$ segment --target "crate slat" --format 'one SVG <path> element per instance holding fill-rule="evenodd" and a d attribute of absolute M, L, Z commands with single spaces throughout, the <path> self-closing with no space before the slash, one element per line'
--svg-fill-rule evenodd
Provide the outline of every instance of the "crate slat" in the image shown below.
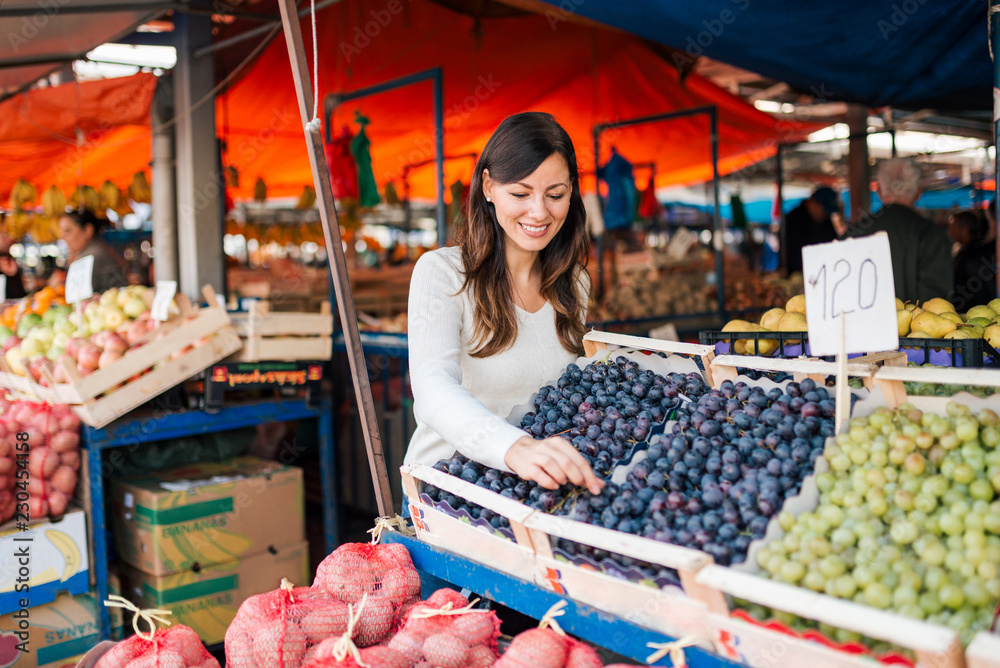
<path fill-rule="evenodd" d="M 979 632 L 970 644 L 966 652 L 966 661 L 968 668 L 1000 668 L 1000 635 L 987 632 Z"/>
<path fill-rule="evenodd" d="M 332 358 L 332 336 L 316 336 L 314 337 L 276 337 L 266 338 L 260 337 L 244 338 L 242 349 L 226 360 L 236 362 L 256 362 L 265 360 L 282 361 L 311 360 L 326 360 Z"/>

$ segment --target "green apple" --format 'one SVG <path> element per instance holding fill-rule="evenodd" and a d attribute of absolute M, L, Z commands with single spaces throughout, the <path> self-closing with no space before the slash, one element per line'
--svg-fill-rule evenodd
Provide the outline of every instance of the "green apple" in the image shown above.
<path fill-rule="evenodd" d="M 44 352 L 42 343 L 36 339 L 29 339 L 25 338 L 19 346 L 21 356 L 23 357 L 30 358 L 31 356 L 40 354 Z"/>
<path fill-rule="evenodd" d="M 51 348 L 61 348 L 65 349 L 68 342 L 71 337 L 71 333 L 59 332 L 54 335 L 54 336 L 50 344 Z"/>
<path fill-rule="evenodd" d="M 46 357 L 50 360 L 54 362 L 58 360 L 61 355 L 65 354 L 65 347 L 59 347 L 52 345 L 46 354 Z"/>
<path fill-rule="evenodd" d="M 41 322 L 41 316 L 34 313 L 26 313 L 21 319 L 17 327 L 17 334 L 22 338 L 24 338 L 30 330 Z"/>
<path fill-rule="evenodd" d="M 123 324 L 126 320 L 126 315 L 121 309 L 109 306 L 104 309 L 103 315 L 104 329 L 115 330 Z"/>
<path fill-rule="evenodd" d="M 132 297 L 123 305 L 122 310 L 127 317 L 131 319 L 135 319 L 142 313 L 148 309 L 144 300 L 138 297 Z"/>
<path fill-rule="evenodd" d="M 100 295 L 99 300 L 99 306 L 110 306 L 116 304 L 119 291 L 117 288 L 111 288 Z"/>
<path fill-rule="evenodd" d="M 57 335 L 64 333 L 68 336 L 72 336 L 77 331 L 77 327 L 75 323 L 75 318 L 71 318 L 61 319 L 55 322 L 52 327 Z"/>
<path fill-rule="evenodd" d="M 0 345 L 4 345 L 3 344 L 9 337 L 14 335 L 14 332 L 9 328 L 5 326 L 0 326 Z"/>
<path fill-rule="evenodd" d="M 88 318 L 94 317 L 97 313 L 100 305 L 95 301 L 91 301 L 84 306 L 83 311 L 84 315 Z"/>

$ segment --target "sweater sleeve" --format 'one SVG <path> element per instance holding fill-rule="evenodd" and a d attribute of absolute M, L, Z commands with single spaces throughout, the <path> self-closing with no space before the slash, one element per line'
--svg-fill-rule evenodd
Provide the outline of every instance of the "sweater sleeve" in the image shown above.
<path fill-rule="evenodd" d="M 509 472 L 504 460 L 507 450 L 526 433 L 490 411 L 462 386 L 461 360 L 464 300 L 459 292 L 463 283 L 461 273 L 440 253 L 427 253 L 418 260 L 412 273 L 408 305 L 408 337 L 411 385 L 414 398 L 414 412 L 417 419 L 429 427 L 464 456 L 491 467 Z"/>

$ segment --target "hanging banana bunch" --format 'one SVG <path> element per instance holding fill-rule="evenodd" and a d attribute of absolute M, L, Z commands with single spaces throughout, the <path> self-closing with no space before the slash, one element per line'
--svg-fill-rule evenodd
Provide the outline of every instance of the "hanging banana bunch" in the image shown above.
<path fill-rule="evenodd" d="M 99 192 L 100 200 L 100 210 L 104 211 L 108 209 L 116 210 L 120 203 L 121 199 L 121 192 L 117 186 L 108 179 L 102 185 Z"/>
<path fill-rule="evenodd" d="M 151 203 L 152 196 L 151 189 L 144 171 L 140 171 L 134 175 L 128 189 L 129 198 L 133 201 L 139 203 Z"/>
<path fill-rule="evenodd" d="M 306 185 L 303 190 L 295 207 L 296 209 L 301 210 L 313 208 L 316 201 L 316 194 L 315 190 L 312 186 Z"/>
<path fill-rule="evenodd" d="M 58 227 L 58 218 L 43 214 L 34 216 L 31 218 L 27 232 L 33 241 L 40 244 L 48 244 L 55 243 L 60 237 L 60 231 Z"/>
<path fill-rule="evenodd" d="M 33 205 L 38 195 L 36 187 L 23 179 L 19 179 L 13 187 L 10 194 L 9 207 L 11 210 L 18 211 L 26 209 Z"/>
<path fill-rule="evenodd" d="M 267 197 L 267 188 L 266 184 L 262 178 L 259 176 L 254 185 L 253 196 L 255 202 L 262 203 L 266 201 Z"/>
<path fill-rule="evenodd" d="M 134 211 L 130 205 L 127 197 L 123 191 L 119 188 L 119 202 L 118 206 L 114 208 L 115 213 L 118 215 L 119 219 L 126 215 L 134 213 Z"/>
<path fill-rule="evenodd" d="M 56 219 L 64 213 L 65 213 L 67 201 L 63 192 L 57 186 L 53 185 L 44 191 L 41 197 L 41 204 L 44 215 L 52 219 Z"/>
<path fill-rule="evenodd" d="M 26 235 L 31 226 L 33 215 L 21 210 L 16 210 L 5 218 L 5 233 L 13 239 L 19 241 Z"/>
<path fill-rule="evenodd" d="M 104 210 L 100 208 L 101 204 L 101 197 L 97 190 L 88 185 L 79 185 L 74 191 L 70 198 L 69 203 L 70 208 L 77 211 L 88 210 L 92 212 L 99 217 L 105 217 L 106 215 Z"/>

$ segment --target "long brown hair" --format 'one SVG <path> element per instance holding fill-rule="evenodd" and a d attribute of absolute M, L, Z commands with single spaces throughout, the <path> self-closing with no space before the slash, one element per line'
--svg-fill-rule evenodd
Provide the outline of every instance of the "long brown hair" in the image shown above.
<path fill-rule="evenodd" d="M 586 232 L 586 215 L 580 192 L 578 167 L 574 146 L 569 136 L 550 114 L 539 112 L 525 112 L 506 118 L 487 142 L 472 176 L 467 207 L 467 224 L 460 228 L 457 236 L 462 255 L 465 277 L 463 289 L 471 289 L 475 304 L 472 338 L 474 351 L 469 354 L 474 357 L 485 358 L 506 350 L 514 343 L 518 333 L 512 285 L 506 261 L 506 234 L 497 219 L 493 204 L 486 201 L 483 189 L 483 172 L 487 169 L 492 180 L 499 184 L 513 183 L 530 175 L 549 157 L 557 153 L 564 158 L 569 168 L 571 189 L 567 219 L 556 235 L 538 255 L 542 278 L 542 294 L 555 310 L 557 332 L 562 346 L 571 353 L 582 354 L 583 318 L 589 296 L 580 294 L 578 281 L 589 256 L 589 238 Z"/>

